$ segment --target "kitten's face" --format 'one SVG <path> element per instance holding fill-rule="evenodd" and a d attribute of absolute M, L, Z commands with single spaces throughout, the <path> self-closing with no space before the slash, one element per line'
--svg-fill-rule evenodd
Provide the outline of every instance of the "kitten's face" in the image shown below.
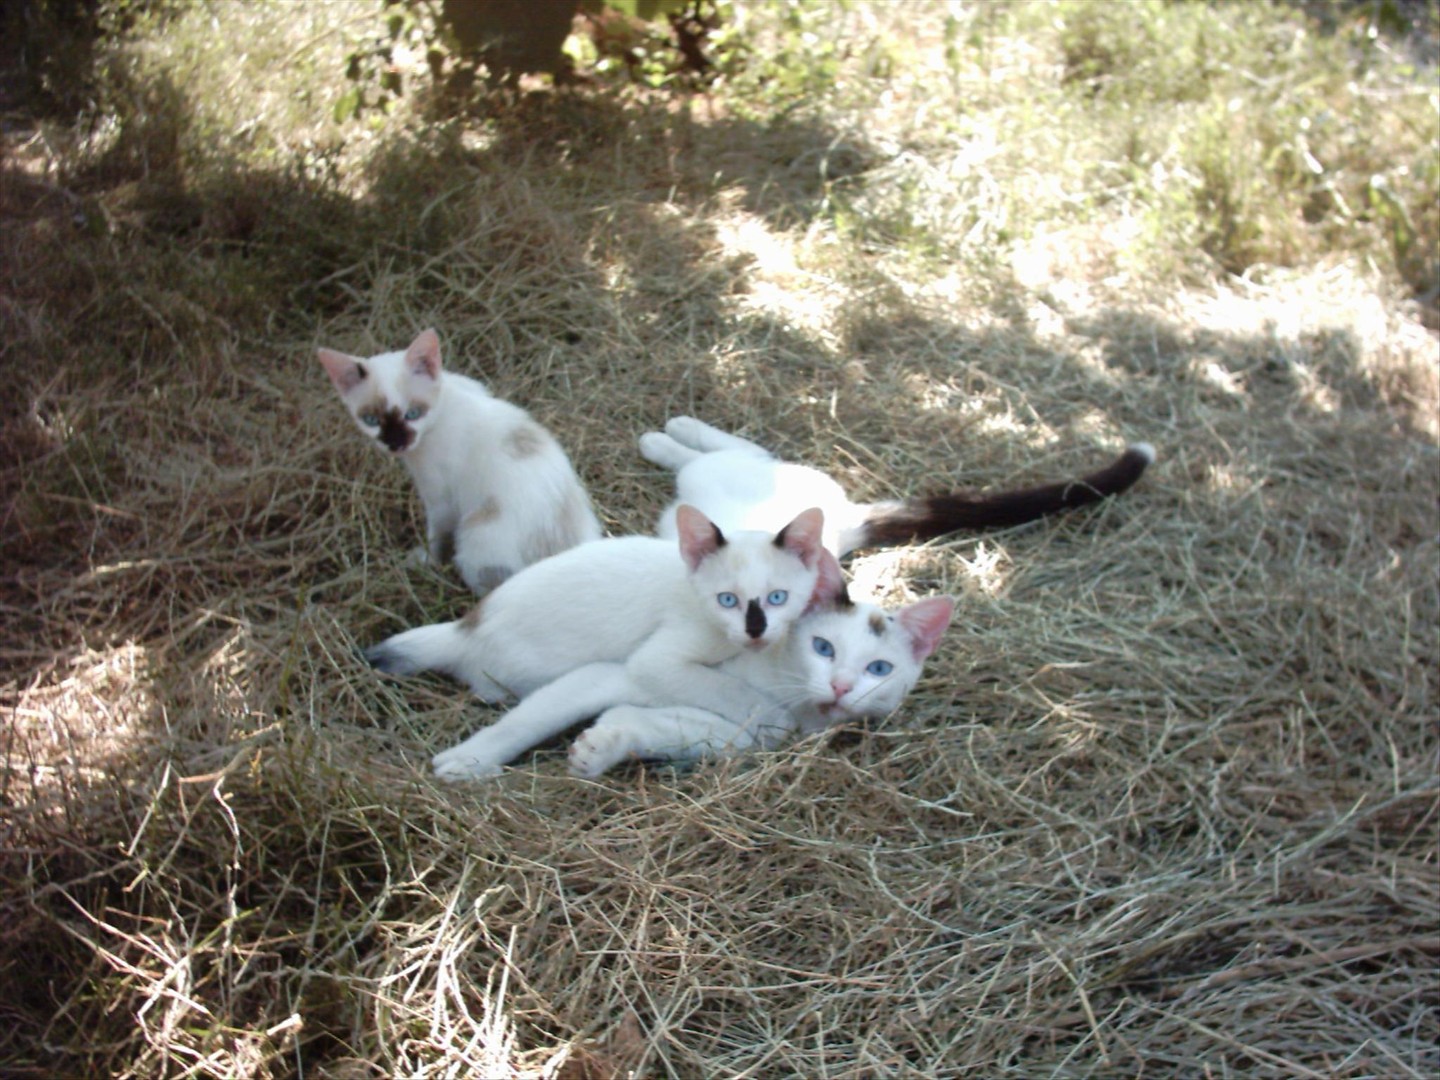
<path fill-rule="evenodd" d="M 934 650 L 951 619 L 954 603 L 946 596 L 919 602 L 891 612 L 870 604 L 847 604 L 811 613 L 798 623 L 789 647 L 797 683 L 793 690 L 793 706 L 815 715 L 826 725 L 851 719 L 886 715 L 899 707 L 918 679 L 925 658 Z"/>
<path fill-rule="evenodd" d="M 808 606 L 820 576 L 820 535 L 824 518 L 819 510 L 806 510 L 777 535 L 743 531 L 726 538 L 702 513 L 684 505 L 677 510 L 677 522 L 682 554 L 691 570 L 690 582 L 717 626 L 722 627 L 729 642 L 742 648 L 761 649 L 783 639 L 790 627 Z"/>
<path fill-rule="evenodd" d="M 438 337 L 433 329 L 420 334 L 406 351 L 386 353 L 364 359 L 321 348 L 317 354 L 345 404 L 361 430 L 391 452 L 402 454 L 418 446 L 431 420 L 431 413 L 438 397 L 441 367 Z"/>

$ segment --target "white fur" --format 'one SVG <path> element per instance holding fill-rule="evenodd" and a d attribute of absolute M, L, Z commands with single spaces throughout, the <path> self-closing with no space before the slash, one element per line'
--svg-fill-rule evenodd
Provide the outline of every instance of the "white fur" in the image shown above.
<path fill-rule="evenodd" d="M 466 681 L 481 699 L 497 702 L 509 693 L 523 697 L 571 671 L 599 661 L 627 662 L 627 676 L 658 700 L 691 703 L 741 722 L 775 710 L 773 702 L 745 682 L 711 667 L 742 651 L 760 651 L 781 639 L 809 602 L 820 578 L 820 512 L 806 510 L 786 526 L 783 546 L 772 533 L 741 532 L 721 538 L 699 512 L 682 507 L 678 518 L 689 525 L 681 542 L 635 537 L 596 541 L 528 567 L 495 589 L 467 619 L 408 630 L 366 651 L 369 661 L 393 675 L 435 669 Z M 589 699 L 585 682 L 570 681 L 577 702 Z M 749 613 L 752 607 L 763 613 L 763 629 Z"/>
<path fill-rule="evenodd" d="M 650 461 L 676 472 L 676 499 L 662 514 L 656 529 L 661 537 L 675 536 L 675 508 L 684 502 L 698 507 L 724 530 L 746 529 L 775 531 L 794 514 L 797 507 L 816 506 L 825 514 L 824 547 L 840 557 L 857 547 L 868 506 L 851 502 L 841 486 L 826 474 L 810 467 L 778 460 L 765 448 L 690 417 L 674 417 L 666 424 L 665 433 L 650 432 L 640 436 L 640 452 Z"/>
<path fill-rule="evenodd" d="M 1025 491 L 974 497 L 964 492 L 954 493 L 956 505 L 946 509 L 929 508 L 926 499 L 854 503 L 834 479 L 815 469 L 777 459 L 763 447 L 689 417 L 676 417 L 667 422 L 664 433 L 650 432 L 640 437 L 640 450 L 648 460 L 676 472 L 676 502 L 663 512 L 656 530 L 660 536 L 675 535 L 675 506 L 683 502 L 699 507 L 724 529 L 774 529 L 802 506 L 818 506 L 826 516 L 825 547 L 839 557 L 876 542 L 876 529 L 893 513 L 924 508 L 928 519 L 922 527 L 921 536 L 938 536 L 958 529 L 1018 523 L 1062 508 L 1057 494 L 1027 507 L 1017 519 L 1012 499 Z M 1141 458 L 1141 470 L 1156 459 L 1154 448 L 1146 442 L 1130 445 L 1128 454 Z M 1090 481 L 1099 481 L 1101 473 L 1069 482 L 1080 490 L 1094 491 Z"/>
<path fill-rule="evenodd" d="M 601 535 L 601 529 L 572 465 L 554 438 L 521 408 L 492 396 L 483 384 L 467 376 L 441 369 L 439 340 L 434 330 L 425 330 L 407 349 L 362 359 L 322 348 L 318 356 L 360 430 L 401 460 L 411 474 L 426 511 L 428 559 L 439 563 L 453 545 L 453 561 L 468 587 L 481 595 L 526 565 Z M 403 418 L 412 409 L 424 413 L 416 418 Z"/>
<path fill-rule="evenodd" d="M 627 758 L 691 760 L 774 746 L 797 732 L 814 732 L 844 720 L 889 714 L 903 702 L 948 623 L 954 606 L 948 597 L 921 601 L 892 613 L 868 604 L 821 609 L 798 620 L 784 642 L 770 649 L 744 651 L 719 665 L 721 674 L 741 681 L 766 698 L 773 707 L 739 720 L 691 706 L 658 703 L 674 699 L 653 696 L 619 663 L 591 663 L 535 691 L 495 723 L 433 758 L 437 776 L 452 780 L 493 776 L 523 751 L 600 712 L 597 722 L 575 739 L 570 752 L 571 772 L 593 778 Z"/>

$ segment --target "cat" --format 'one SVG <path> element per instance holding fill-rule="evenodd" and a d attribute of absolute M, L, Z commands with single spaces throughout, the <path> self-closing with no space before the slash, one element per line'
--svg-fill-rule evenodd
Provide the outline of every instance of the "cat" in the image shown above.
<path fill-rule="evenodd" d="M 573 741 L 568 756 L 570 773 L 592 779 L 625 760 L 663 760 L 681 762 L 732 755 L 750 749 L 770 749 L 794 734 L 811 734 L 850 720 L 888 715 L 898 709 L 918 679 L 924 661 L 934 649 L 953 615 L 953 600 L 944 596 L 927 598 L 891 613 L 870 604 L 845 603 L 801 619 L 783 645 L 760 653 L 744 653 L 721 667 L 757 687 L 788 708 L 789 724 L 738 725 L 714 713 L 688 706 L 645 706 L 627 703 L 610 707 Z"/>
<path fill-rule="evenodd" d="M 719 664 L 719 670 L 766 696 L 776 708 L 738 722 L 707 709 L 658 701 L 621 663 L 593 663 L 580 668 L 531 693 L 501 719 L 432 759 L 437 777 L 450 781 L 499 776 L 503 766 L 526 750 L 593 716 L 600 717 L 572 743 L 569 759 L 572 774 L 593 778 L 627 758 L 687 761 L 773 747 L 792 735 L 812 733 L 851 719 L 886 715 L 898 708 L 917 680 L 924 660 L 934 650 L 954 614 L 950 597 L 927 598 L 892 612 L 851 601 L 833 554 L 822 554 L 827 561 L 815 599 L 782 642 L 763 650 L 746 650 Z"/>
<path fill-rule="evenodd" d="M 710 666 L 746 650 L 758 651 L 780 640 L 819 590 L 832 590 L 839 577 L 838 563 L 820 558 L 823 515 L 817 508 L 802 511 L 775 533 L 740 531 L 727 536 L 697 509 L 681 505 L 676 514 L 678 542 L 645 537 L 603 539 L 571 549 L 523 569 L 493 590 L 464 619 L 406 630 L 368 649 L 365 656 L 377 669 L 394 675 L 434 669 L 462 680 L 484 701 L 497 702 L 512 694 L 522 698 L 571 671 L 598 661 L 625 662 L 628 675 L 657 699 L 704 707 L 736 721 L 778 710 L 771 700 L 742 681 Z"/>
<path fill-rule="evenodd" d="M 361 359 L 322 347 L 317 355 L 358 427 L 405 463 L 425 506 L 427 543 L 422 556 L 437 564 L 452 560 L 468 588 L 481 596 L 526 565 L 601 536 L 601 527 L 568 457 L 548 431 L 517 406 L 492 396 L 481 382 L 442 368 L 439 337 L 434 329 L 426 329 L 406 349 Z"/>
<path fill-rule="evenodd" d="M 934 538 L 962 529 L 1013 526 L 1119 494 L 1133 486 L 1156 456 L 1150 443 L 1133 443 L 1109 466 L 1076 480 L 994 494 L 960 492 L 876 503 L 853 503 L 833 478 L 808 466 L 780 461 L 758 444 L 722 431 L 691 417 L 673 417 L 662 432 L 650 432 L 640 437 L 640 451 L 649 461 L 676 472 L 676 501 L 663 511 L 657 529 L 658 536 L 674 536 L 674 509 L 681 501 L 700 507 L 724 529 L 766 529 L 777 518 L 783 520 L 797 506 L 820 506 L 826 518 L 824 545 L 840 558 L 859 549 Z"/>

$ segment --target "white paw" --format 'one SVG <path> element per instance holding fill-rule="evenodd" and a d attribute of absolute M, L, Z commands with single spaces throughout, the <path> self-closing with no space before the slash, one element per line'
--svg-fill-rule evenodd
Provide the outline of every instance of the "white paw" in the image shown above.
<path fill-rule="evenodd" d="M 408 551 L 405 558 L 405 565 L 413 568 L 424 567 L 430 564 L 430 559 L 428 551 L 424 546 L 418 546 Z"/>
<path fill-rule="evenodd" d="M 592 726 L 578 736 L 572 744 L 569 753 L 569 769 L 573 775 L 593 779 L 626 759 L 630 751 L 628 734 L 614 727 Z"/>
<path fill-rule="evenodd" d="M 691 416 L 680 416 L 669 419 L 665 426 L 665 433 L 682 445 L 698 450 L 703 450 L 703 440 L 710 430 L 710 426 Z"/>
<path fill-rule="evenodd" d="M 463 745 L 439 753 L 432 758 L 432 765 L 437 778 L 448 781 L 459 781 L 494 778 L 500 776 L 503 771 L 501 764 L 465 749 Z"/>
<path fill-rule="evenodd" d="M 646 432 L 639 437 L 638 443 L 640 452 L 645 459 L 655 464 L 667 466 L 673 455 L 669 452 L 674 442 L 669 436 L 658 432 Z"/>

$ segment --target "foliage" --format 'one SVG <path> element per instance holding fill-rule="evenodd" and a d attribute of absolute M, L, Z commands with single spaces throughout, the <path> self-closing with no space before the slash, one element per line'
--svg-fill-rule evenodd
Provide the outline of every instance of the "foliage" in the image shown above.
<path fill-rule="evenodd" d="M 379 0 L 382 26 L 347 56 L 345 76 L 351 84 L 336 103 L 335 118 L 342 122 L 373 110 L 390 111 L 405 93 L 407 57 L 424 56 L 424 66 L 409 64 L 411 76 L 424 74 L 434 85 L 447 77 L 454 86 L 467 87 L 478 69 L 486 71 L 491 81 L 514 83 L 522 73 L 542 72 L 563 80 L 575 78 L 577 65 L 601 77 L 617 71 L 647 85 L 660 86 L 682 72 L 702 76 L 712 64 L 704 49 L 719 20 L 715 0 L 488 0 L 484 4 L 458 0 Z M 649 24 L 666 22 L 670 33 L 660 33 Z M 587 32 L 571 33 L 578 24 Z"/>

